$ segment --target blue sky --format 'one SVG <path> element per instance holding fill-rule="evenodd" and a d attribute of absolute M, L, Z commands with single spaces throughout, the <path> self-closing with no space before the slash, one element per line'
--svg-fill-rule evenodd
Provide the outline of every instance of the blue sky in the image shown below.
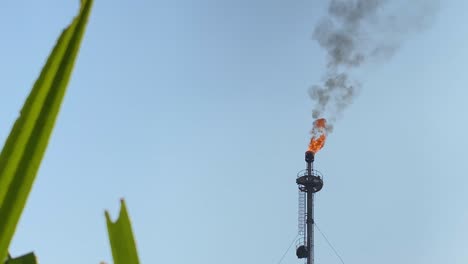
<path fill-rule="evenodd" d="M 310 0 L 284 1 L 212 1 L 110 1 L 102 0 L 95 3 L 81 51 L 53 136 L 11 248 L 14 255 L 35 251 L 41 263 L 97 263 L 102 260 L 111 262 L 104 218 L 105 208 L 115 217 L 121 196 L 127 201 L 142 263 L 277 263 L 297 231 L 297 200 L 296 173 L 304 168 L 303 156 L 308 143 L 313 103 L 307 95 L 308 87 L 320 80 L 325 64 L 325 54 L 312 39 L 314 24 L 324 15 L 327 1 Z M 466 1 L 449 0 L 443 2 L 434 23 L 428 30 L 407 39 L 395 56 L 384 63 L 365 65 L 359 73 L 363 86 L 358 97 L 337 123 L 324 148 L 317 156 L 315 165 L 325 176 L 325 187 L 316 197 L 316 220 L 347 263 L 378 264 L 397 263 L 466 263 L 468 238 L 467 183 L 467 99 L 468 23 Z M 4 140 L 58 35 L 77 12 L 78 1 L 6 1 L 0 10 L 0 73 L 0 139 Z M 341 263 L 317 233 L 316 242 L 317 263 Z M 282 263 L 301 263 L 291 250 Z"/>

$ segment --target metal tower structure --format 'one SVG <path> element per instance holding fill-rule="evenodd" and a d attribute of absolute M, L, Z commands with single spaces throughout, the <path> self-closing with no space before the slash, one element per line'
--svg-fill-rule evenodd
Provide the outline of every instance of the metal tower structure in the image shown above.
<path fill-rule="evenodd" d="M 311 151 L 307 151 L 305 154 L 305 159 L 307 166 L 306 170 L 304 170 L 298 173 L 296 181 L 299 189 L 299 233 L 301 236 L 299 243 L 296 247 L 296 254 L 299 259 L 306 259 L 306 264 L 314 264 L 314 194 L 322 189 L 323 185 L 323 176 L 317 171 L 313 170 L 313 163 L 315 154 Z"/>

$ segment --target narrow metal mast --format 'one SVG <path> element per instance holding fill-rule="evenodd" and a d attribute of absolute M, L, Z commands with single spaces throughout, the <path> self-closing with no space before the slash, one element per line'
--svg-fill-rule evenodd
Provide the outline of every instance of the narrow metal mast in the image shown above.
<path fill-rule="evenodd" d="M 307 192 L 307 247 L 309 254 L 307 260 L 307 264 L 313 264 L 314 262 L 314 229 L 313 208 L 313 196 L 314 194 L 310 192 Z"/>
<path fill-rule="evenodd" d="M 296 254 L 299 259 L 305 258 L 307 259 L 306 264 L 314 264 L 314 205 L 314 193 L 320 191 L 323 186 L 323 178 L 318 172 L 313 170 L 314 153 L 308 150 L 305 154 L 305 160 L 307 163 L 307 169 L 299 173 L 296 182 L 300 191 L 307 193 L 307 207 L 306 214 L 304 218 L 306 222 L 307 235 L 306 238 L 305 245 L 300 245 L 296 250 Z"/>

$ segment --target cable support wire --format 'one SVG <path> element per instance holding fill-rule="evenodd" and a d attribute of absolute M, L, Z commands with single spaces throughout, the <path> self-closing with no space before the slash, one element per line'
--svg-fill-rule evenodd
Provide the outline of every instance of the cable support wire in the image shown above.
<path fill-rule="evenodd" d="M 342 264 L 345 264 L 342 258 L 338 253 L 337 251 L 333 246 L 325 235 L 321 230 L 315 221 L 314 220 L 314 224 L 317 229 L 325 240 L 330 247 L 334 252 L 335 254 L 340 260 Z"/>
<path fill-rule="evenodd" d="M 296 235 L 285 252 L 284 253 L 282 257 L 280 259 L 277 264 L 281 264 L 287 254 L 294 243 L 299 236 L 300 235 Z"/>

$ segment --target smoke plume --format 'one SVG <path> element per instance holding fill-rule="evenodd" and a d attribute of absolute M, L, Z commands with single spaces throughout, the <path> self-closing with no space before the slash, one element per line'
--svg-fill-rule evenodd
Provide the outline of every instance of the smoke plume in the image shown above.
<path fill-rule="evenodd" d="M 311 87 L 309 93 L 315 104 L 312 114 L 314 119 L 326 117 L 330 128 L 346 107 L 351 104 L 360 87 L 360 83 L 349 76 L 353 70 L 368 62 L 378 63 L 386 61 L 395 53 L 406 38 L 411 35 L 428 27 L 432 22 L 438 8 L 438 0 L 330 0 L 327 15 L 317 25 L 313 34 L 314 38 L 327 55 L 327 64 L 322 83 Z"/>

